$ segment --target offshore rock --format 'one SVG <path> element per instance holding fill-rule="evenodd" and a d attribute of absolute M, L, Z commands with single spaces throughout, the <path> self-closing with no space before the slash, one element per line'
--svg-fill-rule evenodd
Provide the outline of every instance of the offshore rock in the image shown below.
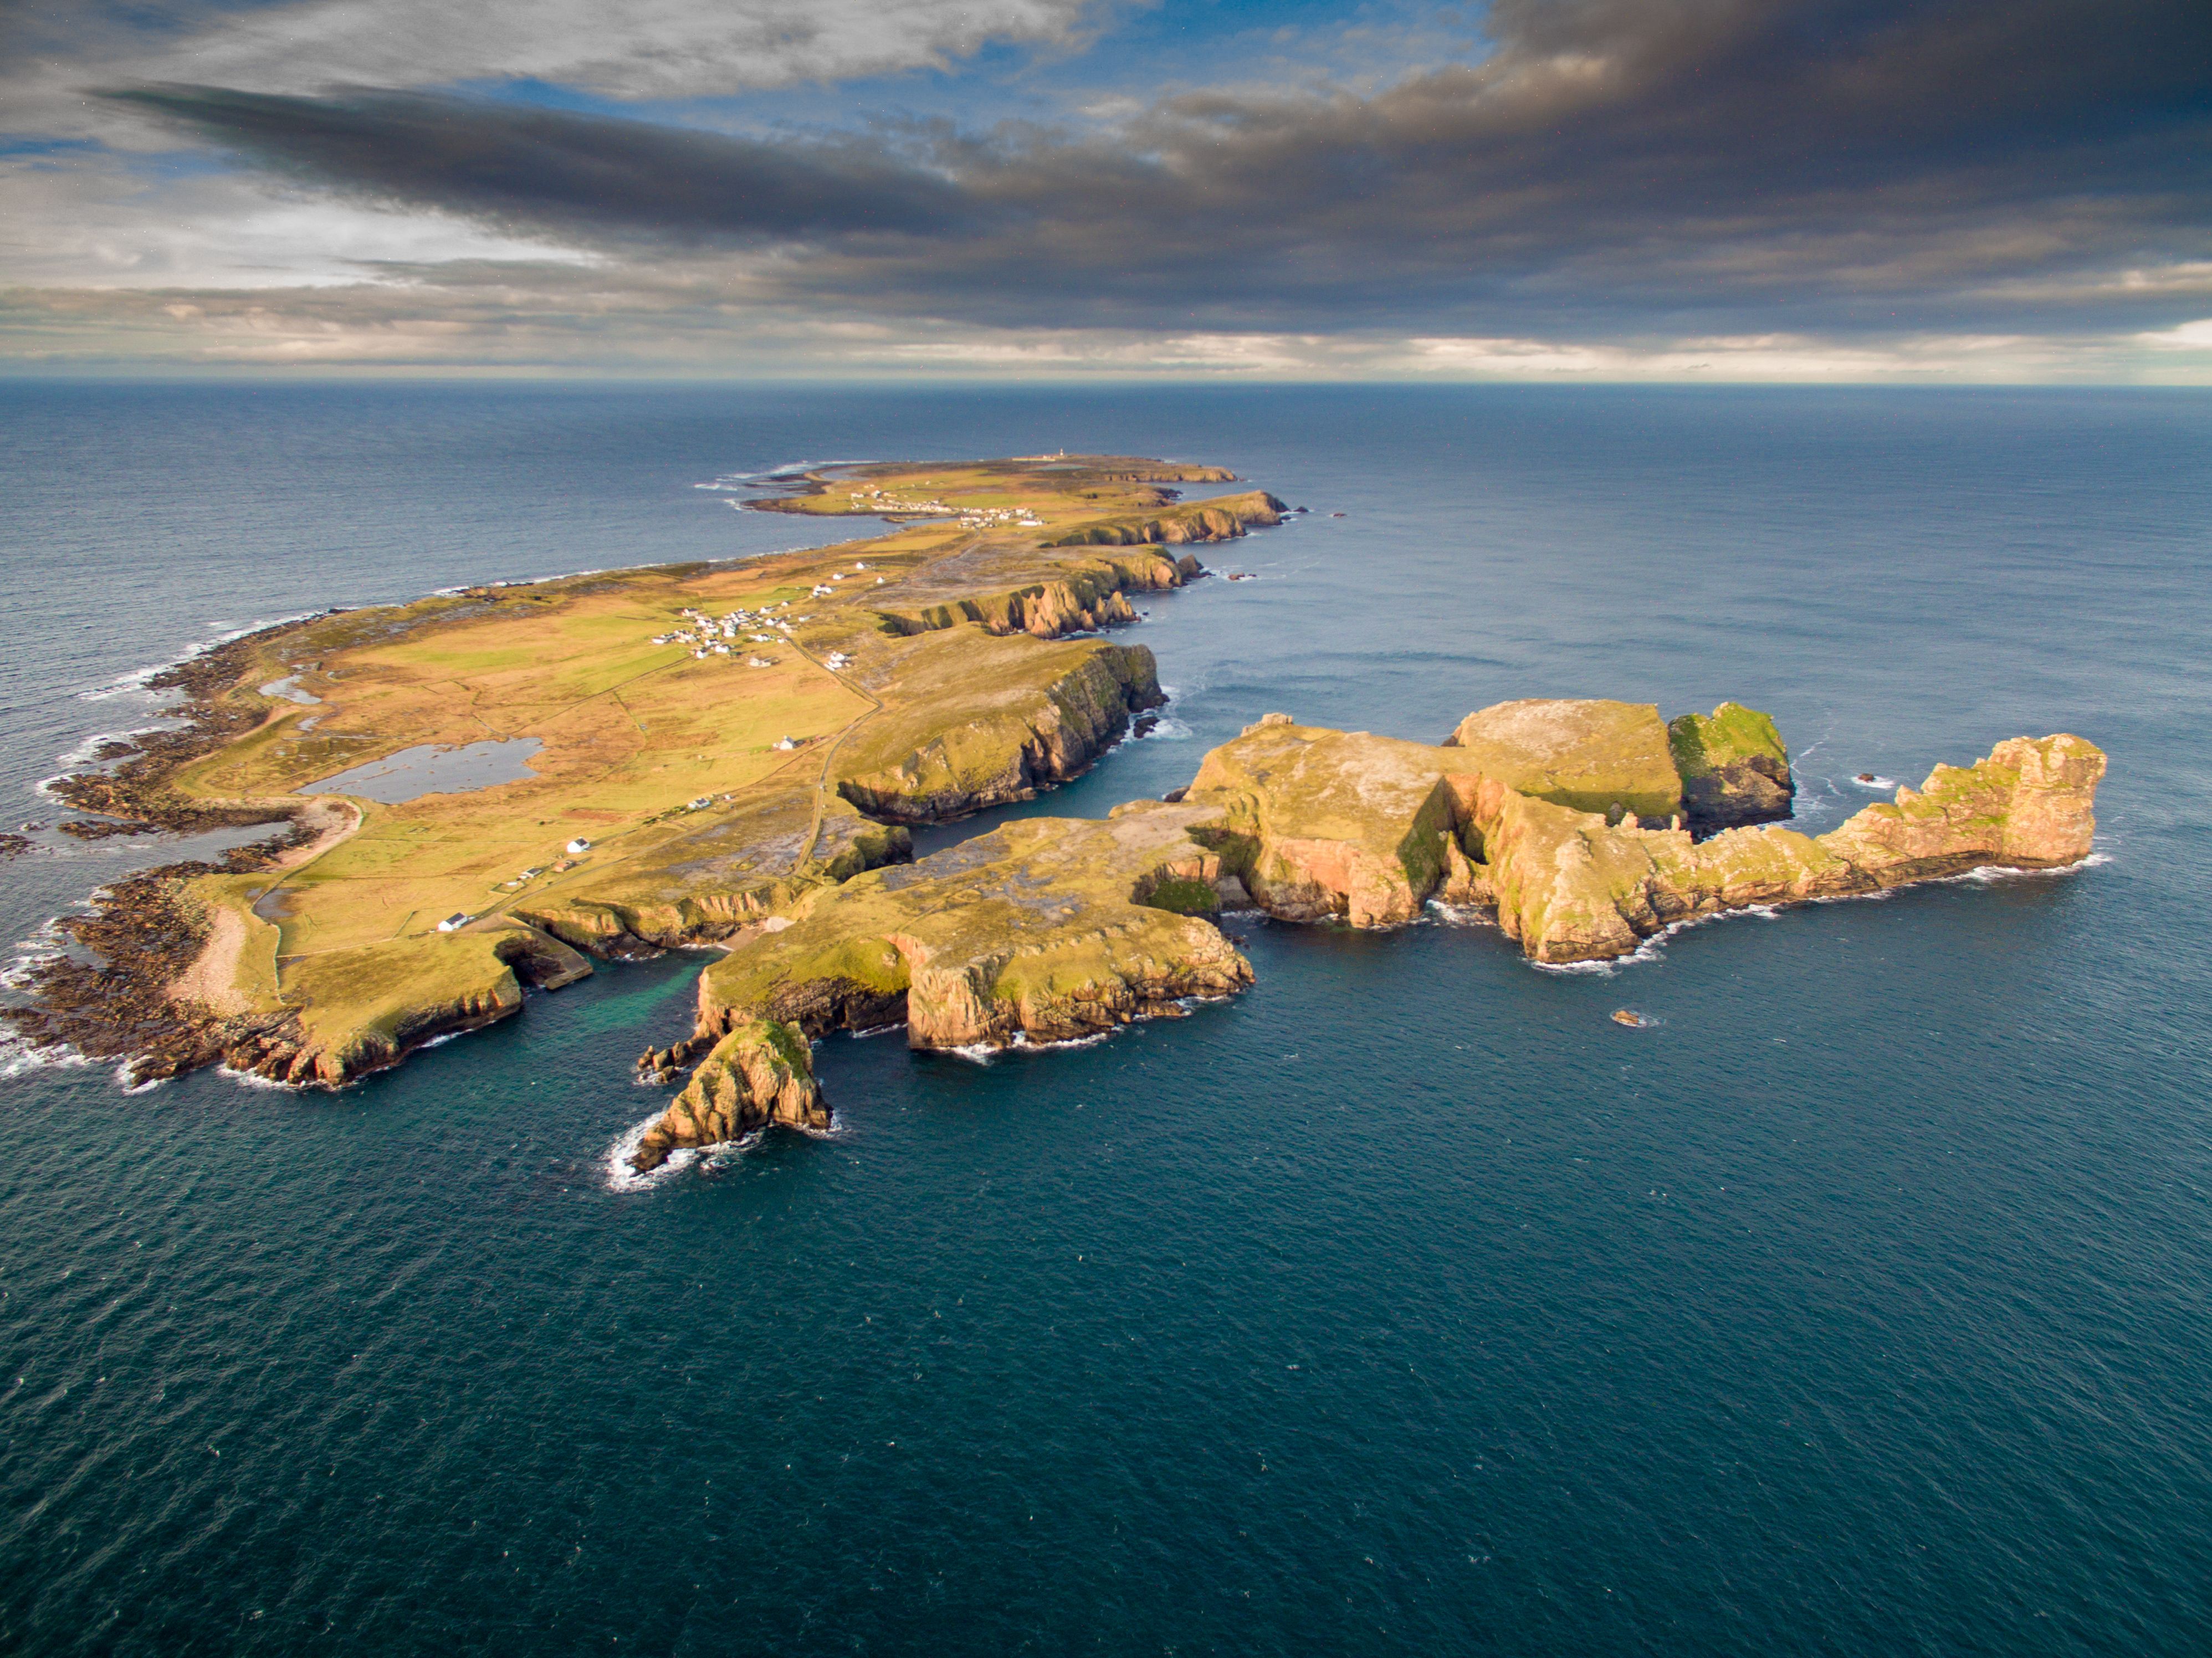
<path fill-rule="evenodd" d="M 1683 812 L 1692 832 L 1702 835 L 1725 828 L 1785 819 L 1791 815 L 1795 792 L 1787 750 L 1771 718 L 1734 701 L 1723 701 L 1710 715 L 1684 714 L 1669 722 L 1667 730 L 1673 761 L 1681 780 Z"/>
<path fill-rule="evenodd" d="M 813 1077 L 808 1039 L 793 1025 L 764 1018 L 739 1023 L 715 1044 L 663 1116 L 647 1133 L 629 1161 L 640 1173 L 659 1167 L 673 1149 L 729 1141 L 772 1122 L 802 1128 L 827 1128 L 831 1116 Z"/>

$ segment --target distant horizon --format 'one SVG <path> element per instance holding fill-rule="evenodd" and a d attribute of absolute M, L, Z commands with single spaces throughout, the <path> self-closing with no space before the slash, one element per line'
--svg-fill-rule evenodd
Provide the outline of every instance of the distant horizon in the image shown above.
<path fill-rule="evenodd" d="M 2212 385 L 2212 11 L 2197 0 L 2004 4 L 2002 0 L 1375 0 L 1351 10 L 1315 0 L 177 0 L 152 12 L 105 7 L 0 13 L 0 373 L 50 368 L 806 379 L 959 378 L 1785 384 Z"/>
<path fill-rule="evenodd" d="M 1382 390 L 1558 389 L 1746 392 L 1918 392 L 1958 393 L 1999 392 L 2191 393 L 2212 388 L 2212 380 L 2182 380 L 1729 379 L 1554 377 L 1343 377 L 1326 379 L 1287 376 L 1101 374 L 1081 376 L 947 375 L 815 372 L 763 375 L 647 374 L 582 365 L 538 369 L 501 365 L 241 368 L 233 363 L 188 366 L 136 363 L 105 370 L 78 365 L 50 372 L 0 361 L 0 386 L 143 385 L 313 387 L 322 386 L 628 386 L 641 389 L 744 390 L 752 388 L 954 388 L 979 391 L 1120 389 Z"/>

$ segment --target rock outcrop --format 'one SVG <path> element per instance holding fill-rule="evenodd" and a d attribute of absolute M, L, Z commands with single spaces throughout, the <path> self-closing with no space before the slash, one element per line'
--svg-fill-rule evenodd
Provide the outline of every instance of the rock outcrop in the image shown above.
<path fill-rule="evenodd" d="M 1390 738 L 1296 725 L 1273 714 L 1208 755 L 1185 794 L 1185 803 L 1215 807 L 1219 820 L 1197 828 L 1261 909 L 1281 919 L 1308 922 L 1338 917 L 1360 927 L 1390 926 L 1413 920 L 1446 872 L 1443 844 L 1455 823 L 1455 807 L 1443 780 L 1450 751 Z"/>
<path fill-rule="evenodd" d="M 979 596 L 968 594 L 878 613 L 886 632 L 908 635 L 972 623 L 995 635 L 1024 633 L 1038 638 L 1055 638 L 1135 622 L 1138 616 L 1127 595 L 1176 589 L 1205 573 L 1195 556 L 1139 552 L 1105 556 L 1058 579 Z"/>
<path fill-rule="evenodd" d="M 1655 705 L 1597 700 L 1526 699 L 1494 705 L 1468 715 L 1442 744 L 1467 751 L 1458 768 L 1499 779 L 1522 793 L 1586 811 L 1666 819 L 1680 809 L 1682 786 L 1670 751 L 1668 730 Z"/>
<path fill-rule="evenodd" d="M 1262 490 L 1173 508 L 1154 515 L 1120 517 L 1073 526 L 1046 544 L 1059 547 L 1091 545 L 1182 544 L 1224 540 L 1243 536 L 1250 527 L 1277 525 L 1288 508 L 1280 500 Z"/>
<path fill-rule="evenodd" d="M 697 814 L 688 813 L 635 835 L 629 856 L 607 871 L 580 876 L 544 896 L 517 903 L 512 913 L 540 931 L 592 956 L 612 959 L 641 958 L 666 949 L 718 943 L 787 909 L 813 887 L 838 883 L 864 870 L 910 859 L 912 838 L 907 828 L 871 822 L 841 798 L 825 800 L 818 826 L 811 822 L 806 796 L 772 786 L 757 786 Z"/>
<path fill-rule="evenodd" d="M 1972 768 L 1938 767 L 1921 790 L 1899 789 L 1897 804 L 1870 806 L 1832 833 L 1815 838 L 1778 826 L 1736 828 L 1696 842 L 1686 830 L 1647 829 L 1528 799 L 1489 781 L 1476 789 L 1469 826 L 1482 840 L 1500 926 L 1537 961 L 1564 963 L 1616 957 L 1672 923 L 1753 906 L 1778 906 L 1874 891 L 1984 867 L 2039 869 L 2077 864 L 2092 849 L 2094 790 L 2106 767 L 2103 753 L 2076 736 L 2007 741 Z"/>
<path fill-rule="evenodd" d="M 1137 1020 L 1180 1015 L 1188 999 L 1228 996 L 1251 982 L 1250 965 L 1202 913 L 1222 865 L 1191 834 L 1220 817 L 1212 808 L 1139 801 L 1103 822 L 1040 818 L 1013 823 L 911 865 L 876 870 L 812 896 L 792 926 L 744 940 L 702 975 L 696 1042 L 769 1023 L 811 1036 L 903 1023 L 916 1049 L 994 1048 L 1083 1039 Z M 698 1112 L 680 1098 L 664 1123 L 665 1145 L 692 1144 Z M 673 1054 L 645 1056 L 654 1070 Z"/>
<path fill-rule="evenodd" d="M 2045 868 L 2077 862 L 2089 852 L 2094 792 L 2105 756 L 2078 737 L 2010 740 L 1973 768 L 1938 767 L 1920 791 L 1899 790 L 1897 804 L 1873 806 L 1818 840 L 1778 826 L 1731 828 L 1701 841 L 1681 827 L 1644 827 L 1638 815 L 1578 808 L 1604 774 L 1555 739 L 1562 722 L 1543 719 L 1535 754 L 1514 753 L 1509 720 L 1489 720 L 1474 732 L 1483 747 L 1432 748 L 1383 738 L 1278 723 L 1271 717 L 1207 756 L 1184 800 L 1219 809 L 1219 822 L 1194 827 L 1263 910 L 1287 920 L 1340 920 L 1360 928 L 1403 925 L 1428 901 L 1494 905 L 1500 926 L 1538 961 L 1560 963 L 1619 957 L 1672 922 L 1725 910 L 1863 892 L 1984 866 Z M 1600 749 L 1620 755 L 1612 734 L 1645 723 L 1596 723 Z M 1626 747 L 1631 779 L 1641 765 L 1641 740 Z M 1468 766 L 1480 757 L 1505 774 Z"/>
<path fill-rule="evenodd" d="M 817 895 L 793 926 L 743 944 L 702 975 L 700 1030 L 718 1031 L 754 1017 L 788 1020 L 812 1035 L 904 1021 L 911 1047 L 938 1048 L 1067 1040 L 1167 1012 L 1186 997 L 1227 994 L 1249 981 L 1249 964 L 1209 922 L 1191 913 L 1185 883 L 1208 884 L 1220 866 L 1190 834 L 1219 817 L 1209 809 L 1139 801 L 1102 822 L 1042 818 L 1016 822 L 908 865 L 878 870 Z"/>
<path fill-rule="evenodd" d="M 1487 902 L 1487 877 L 1478 865 L 1481 849 L 1458 834 L 1471 820 L 1473 791 L 1484 777 L 1526 797 L 1620 819 L 1632 813 L 1672 817 L 1680 800 L 1664 727 L 1655 706 L 1605 701 L 1526 701 L 1500 704 L 1469 715 L 1443 746 L 1295 724 L 1287 714 L 1271 714 L 1206 756 L 1184 798 L 1221 808 L 1220 854 L 1260 907 L 1284 920 L 1310 921 L 1334 917 L 1360 928 L 1401 925 L 1415 919 L 1431 896 L 1455 903 Z"/>
<path fill-rule="evenodd" d="M 1989 865 L 2027 869 L 2063 867 L 2082 860 L 2092 849 L 2095 791 L 2108 766 L 2105 754 L 2076 735 L 2058 735 L 2039 739 L 2015 738 L 1999 744 L 1985 759 L 1969 768 L 1937 765 L 1918 790 L 1899 787 L 1893 803 L 1869 806 L 1820 841 L 1885 887 Z"/>
<path fill-rule="evenodd" d="M 1669 722 L 1667 730 L 1673 763 L 1680 778 L 1684 813 L 1690 829 L 1701 835 L 1731 827 L 1785 819 L 1791 815 L 1795 793 L 1787 750 L 1771 718 L 1733 701 L 1723 701 L 1710 715 L 1684 714 Z"/>
<path fill-rule="evenodd" d="M 837 791 L 848 801 L 872 817 L 899 823 L 927 823 L 958 818 L 984 808 L 1032 798 L 1037 791 L 1079 775 L 1127 731 L 1133 714 L 1164 704 L 1152 654 L 1147 647 L 1095 645 L 1040 687 L 1006 686 L 968 720 L 948 729 L 933 723 L 925 741 L 892 762 L 841 775 Z"/>
<path fill-rule="evenodd" d="M 700 1146 L 732 1140 L 770 1123 L 814 1129 L 829 1127 L 832 1117 L 813 1076 L 809 1040 L 796 1026 L 769 1018 L 740 1022 L 717 1041 L 666 1112 L 645 1135 L 629 1162 L 641 1173 L 660 1166 L 676 1148 Z"/>

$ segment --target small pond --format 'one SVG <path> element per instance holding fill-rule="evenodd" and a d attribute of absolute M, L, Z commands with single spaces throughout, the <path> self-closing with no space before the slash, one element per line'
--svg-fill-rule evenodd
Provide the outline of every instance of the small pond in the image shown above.
<path fill-rule="evenodd" d="M 459 746 L 416 745 L 301 786 L 297 793 L 345 793 L 386 804 L 399 804 L 431 793 L 465 793 L 534 776 L 527 762 L 544 745 L 538 738 L 488 740 Z"/>

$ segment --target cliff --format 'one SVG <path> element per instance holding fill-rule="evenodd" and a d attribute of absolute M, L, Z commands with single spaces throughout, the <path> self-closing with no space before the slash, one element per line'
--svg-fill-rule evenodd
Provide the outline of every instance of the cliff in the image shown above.
<path fill-rule="evenodd" d="M 1446 751 L 1399 739 L 1301 726 L 1273 717 L 1207 755 L 1184 795 L 1187 803 L 1216 808 L 1218 818 L 1199 829 L 1262 909 L 1285 920 L 1311 921 L 1336 916 L 1360 927 L 1397 926 L 1413 920 L 1444 873 L 1443 840 L 1455 817 L 1439 759 Z"/>
<path fill-rule="evenodd" d="M 1619 825 L 1497 788 L 1478 789 L 1471 825 L 1485 847 L 1501 927 L 1537 960 L 1557 963 L 1614 957 L 1674 921 L 1754 906 L 1777 906 L 1868 892 L 1985 867 L 2033 869 L 2069 865 L 2088 856 L 2094 834 L 2094 794 L 2106 767 L 2104 754 L 2076 736 L 2010 739 L 1972 768 L 1938 767 L 1920 791 L 1899 789 L 1897 804 L 1870 806 L 1832 833 L 1815 838 L 1778 826 L 1732 829 L 1698 843 L 1685 831 Z"/>
<path fill-rule="evenodd" d="M 906 635 L 972 623 L 994 635 L 1024 633 L 1047 639 L 1131 623 L 1139 618 L 1127 595 L 1165 591 L 1182 586 L 1205 572 L 1194 555 L 1174 558 L 1155 553 L 1102 557 L 1069 567 L 1055 580 L 1034 581 L 998 592 L 958 595 L 934 602 L 910 602 L 926 598 L 926 592 L 911 593 L 907 608 L 884 608 L 878 612 L 886 631 Z"/>
<path fill-rule="evenodd" d="M 1158 544 L 1182 544 L 1230 539 L 1245 535 L 1249 528 L 1277 525 L 1288 508 L 1280 500 L 1264 491 L 1255 492 L 1178 507 L 1154 514 L 1133 514 L 1096 520 L 1072 526 L 1045 544 L 1054 547 Z"/>
<path fill-rule="evenodd" d="M 668 949 L 716 943 L 789 908 L 815 886 L 839 883 L 866 869 L 910 859 L 912 840 L 906 828 L 872 822 L 835 794 L 821 801 L 818 821 L 811 816 L 807 795 L 769 784 L 744 790 L 711 810 L 679 815 L 634 835 L 623 855 L 514 904 L 514 916 L 582 951 L 608 958 L 637 957 Z"/>
<path fill-rule="evenodd" d="M 1680 779 L 1685 817 L 1693 832 L 1703 834 L 1726 828 L 1788 818 L 1792 814 L 1795 790 L 1786 748 L 1771 718 L 1737 703 L 1723 701 L 1708 716 L 1690 714 L 1677 717 L 1666 727 L 1672 760 Z"/>
<path fill-rule="evenodd" d="M 1224 994 L 1249 981 L 1249 965 L 1206 920 L 1154 903 L 1164 874 L 1197 881 L 1213 865 L 1190 832 L 1218 816 L 1204 809 L 1139 801 L 1104 822 L 1038 818 L 1013 823 L 911 865 L 878 870 L 816 895 L 793 924 L 742 944 L 702 976 L 700 1030 L 707 1034 L 759 1016 L 794 1022 L 811 1035 L 905 1021 L 911 1047 L 938 1048 L 1066 1040 L 1165 1011 L 1186 996 Z"/>
<path fill-rule="evenodd" d="M 1040 818 L 1013 823 L 911 865 L 880 869 L 814 894 L 791 924 L 748 938 L 701 976 L 697 1035 L 680 1051 L 647 1054 L 640 1068 L 661 1073 L 708 1042 L 769 1022 L 811 1036 L 903 1023 L 914 1049 L 984 1048 L 1083 1039 L 1137 1020 L 1179 1015 L 1187 999 L 1227 996 L 1251 982 L 1251 969 L 1239 951 L 1201 914 L 1220 865 L 1191 834 L 1219 816 L 1207 808 L 1136 802 L 1103 822 Z M 697 1144 L 699 1110 L 685 1102 L 694 1081 L 647 1139 L 650 1145 Z"/>
<path fill-rule="evenodd" d="M 888 716 L 855 735 L 850 758 L 839 767 L 836 788 L 845 800 L 874 817 L 902 823 L 942 821 L 1018 800 L 1080 774 L 1126 732 L 1133 713 L 1164 703 L 1149 648 L 1080 643 L 1063 646 L 1058 660 L 1024 653 L 1018 661 L 995 641 L 976 636 L 964 651 L 944 654 L 944 671 L 975 688 L 955 704 L 969 716 L 955 724 L 927 714 Z"/>
<path fill-rule="evenodd" d="M 827 1128 L 832 1119 L 814 1078 L 809 1041 L 795 1026 L 764 1018 L 740 1023 L 719 1039 L 659 1121 L 648 1131 L 630 1159 L 633 1168 L 641 1172 L 659 1167 L 675 1148 L 701 1146 L 734 1139 L 772 1122 L 800 1128 Z"/>
<path fill-rule="evenodd" d="M 1298 725 L 1273 714 L 1207 755 L 1184 798 L 1222 809 L 1219 852 L 1261 908 L 1284 920 L 1308 921 L 1335 916 L 1359 927 L 1400 926 L 1414 919 L 1432 896 L 1458 903 L 1487 901 L 1479 840 L 1462 837 L 1477 781 L 1486 777 L 1519 794 L 1578 811 L 1673 813 L 1680 804 L 1680 783 L 1672 768 L 1665 727 L 1655 706 L 1620 702 L 1533 700 L 1503 703 L 1468 715 L 1443 746 Z"/>
<path fill-rule="evenodd" d="M 1683 785 L 1677 774 L 1666 727 L 1655 705 L 1599 700 L 1527 699 L 1498 704 L 1468 715 L 1442 744 L 1466 751 L 1456 768 L 1498 778 L 1522 793 L 1585 811 L 1668 819 L 1680 809 Z"/>
<path fill-rule="evenodd" d="M 1667 799 L 1648 771 L 1656 710 L 1601 704 L 1597 719 L 1561 719 L 1556 704 L 1508 704 L 1462 726 L 1480 744 L 1433 748 L 1376 736 L 1297 726 L 1274 716 L 1208 755 L 1183 799 L 1218 809 L 1218 821 L 1195 828 L 1265 911 L 1290 921 L 1337 918 L 1359 927 L 1392 926 L 1413 920 L 1428 900 L 1494 905 L 1500 926 L 1537 960 L 1559 963 L 1619 957 L 1673 921 L 1725 910 L 1868 891 L 1984 866 L 2039 868 L 2070 865 L 2088 854 L 2104 756 L 2078 737 L 2012 739 L 1973 768 L 1938 767 L 1919 791 L 1905 789 L 1818 840 L 1778 826 L 1733 828 L 1699 841 L 1682 827 L 1644 825 L 1636 814 L 1582 809 L 1581 799 Z M 1765 716 L 1737 708 L 1734 723 L 1765 726 Z M 1561 739 L 1576 730 L 1587 734 L 1587 751 Z M 1515 750 L 1516 732 L 1530 732 L 1527 750 Z"/>

